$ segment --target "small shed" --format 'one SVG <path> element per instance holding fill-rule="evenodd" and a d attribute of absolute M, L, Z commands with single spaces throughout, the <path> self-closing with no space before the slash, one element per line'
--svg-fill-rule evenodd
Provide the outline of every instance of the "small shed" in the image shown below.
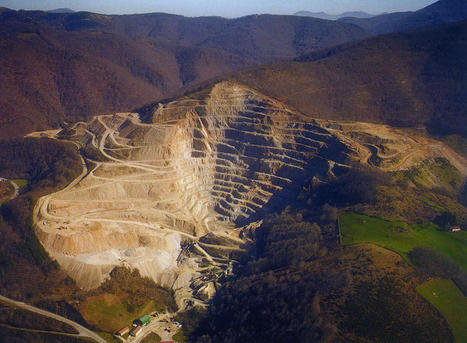
<path fill-rule="evenodd" d="M 452 232 L 456 232 L 461 231 L 461 230 L 460 226 L 452 226 L 450 227 Z"/>
<path fill-rule="evenodd" d="M 116 335 L 121 336 L 125 335 L 126 334 L 130 331 L 129 327 L 125 327 L 121 329 L 116 333 Z"/>
<path fill-rule="evenodd" d="M 140 326 L 144 326 L 150 323 L 151 319 L 149 315 L 146 314 L 139 318 L 134 321 L 134 325 Z"/>

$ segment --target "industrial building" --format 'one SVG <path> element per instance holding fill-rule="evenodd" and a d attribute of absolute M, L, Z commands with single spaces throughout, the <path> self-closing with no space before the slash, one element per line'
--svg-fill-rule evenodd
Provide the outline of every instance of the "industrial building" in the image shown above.
<path fill-rule="evenodd" d="M 138 336 L 142 331 L 142 327 L 140 326 L 135 326 L 130 332 L 129 334 L 134 337 Z"/>
<path fill-rule="evenodd" d="M 126 334 L 130 331 L 129 328 L 130 327 L 125 327 L 121 329 L 116 333 L 116 335 L 121 336 L 122 336 Z"/>
<path fill-rule="evenodd" d="M 144 326 L 150 323 L 151 319 L 149 315 L 146 314 L 141 317 L 137 319 L 133 322 L 133 325 L 140 326 Z"/>

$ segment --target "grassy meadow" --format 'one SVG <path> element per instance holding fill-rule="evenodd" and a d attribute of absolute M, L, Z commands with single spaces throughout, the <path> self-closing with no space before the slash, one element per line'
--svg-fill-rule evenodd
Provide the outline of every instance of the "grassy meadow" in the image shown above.
<path fill-rule="evenodd" d="M 94 297 L 91 297 L 84 302 L 82 312 L 86 320 L 92 325 L 97 327 L 101 330 L 109 333 L 114 332 L 125 326 L 131 325 L 133 321 L 141 316 L 152 312 L 157 309 L 153 301 L 149 301 L 141 306 L 128 306 L 125 300 L 120 297 L 109 294 L 106 294 Z"/>
<path fill-rule="evenodd" d="M 422 246 L 433 248 L 455 261 L 462 269 L 467 270 L 467 232 L 445 232 L 437 230 L 438 226 L 432 223 L 416 224 L 410 225 L 403 222 L 392 222 L 375 217 L 371 217 L 351 212 L 345 212 L 339 215 L 339 226 L 343 245 L 362 243 L 374 243 L 398 253 L 410 263 L 408 254 L 413 248 Z M 438 309 L 451 327 L 456 342 L 467 342 L 467 299 L 452 280 L 436 278 L 417 286 L 417 291 L 434 306 Z"/>
<path fill-rule="evenodd" d="M 463 231 L 454 233 L 439 231 L 434 223 L 415 224 L 411 225 L 403 222 L 393 222 L 351 212 L 346 212 L 339 215 L 339 224 L 342 237 L 342 243 L 345 245 L 368 242 L 377 244 L 389 249 L 394 250 L 408 260 L 407 254 L 415 247 L 420 246 L 425 246 L 433 248 L 437 250 L 456 261 L 463 269 L 467 270 L 467 232 Z"/>
<path fill-rule="evenodd" d="M 432 279 L 418 286 L 417 289 L 419 293 L 439 310 L 448 322 L 454 334 L 456 343 L 462 343 L 467 342 L 467 297 L 465 297 L 451 280 L 437 279 Z"/>
<path fill-rule="evenodd" d="M 27 186 L 28 182 L 28 180 L 24 179 L 13 179 L 12 181 L 18 185 L 20 187 L 22 187 Z"/>

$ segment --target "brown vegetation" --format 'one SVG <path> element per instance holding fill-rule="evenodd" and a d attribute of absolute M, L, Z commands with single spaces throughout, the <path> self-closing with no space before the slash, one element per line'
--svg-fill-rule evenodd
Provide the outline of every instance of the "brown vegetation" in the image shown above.
<path fill-rule="evenodd" d="M 31 342 L 38 343 L 87 343 L 94 342 L 90 340 L 67 336 L 60 334 L 54 334 L 42 333 L 20 330 L 13 328 L 2 326 L 0 326 L 0 338 L 2 342 L 12 342 L 27 343 Z"/>
<path fill-rule="evenodd" d="M 23 328 L 66 333 L 75 334 L 79 333 L 74 328 L 60 321 L 34 313 L 29 311 L 11 307 L 0 304 L 0 323 L 19 328 Z"/>
<path fill-rule="evenodd" d="M 0 206 L 0 280 L 0 284 L 3 294 L 14 298 L 31 300 L 40 298 L 45 294 L 61 294 L 75 291 L 73 283 L 63 272 L 59 270 L 57 264 L 50 259 L 35 235 L 32 220 L 32 211 L 35 197 L 62 187 L 78 176 L 82 167 L 76 149 L 73 145 L 46 139 L 17 139 L 8 141 L 0 141 L 0 169 L 2 174 L 9 177 L 26 178 L 29 182 L 24 194 Z"/>
<path fill-rule="evenodd" d="M 416 272 L 397 254 L 373 245 L 363 245 L 331 250 L 309 249 L 300 250 L 288 240 L 290 233 L 296 231 L 308 231 L 317 224 L 307 227 L 306 222 L 297 222 L 297 213 L 284 212 L 281 216 L 266 223 L 259 231 L 266 230 L 269 239 L 259 239 L 258 259 L 250 262 L 218 292 L 208 312 L 203 314 L 195 309 L 177 317 L 184 323 L 184 332 L 195 342 L 236 342 L 246 340 L 258 342 L 278 342 L 289 339 L 299 342 L 386 342 L 393 341 L 416 342 L 452 342 L 452 336 L 447 325 L 438 312 L 418 295 L 415 288 L 419 281 Z M 281 251 L 289 253 L 290 259 L 278 264 L 274 261 L 284 255 Z M 316 239 L 307 240 L 306 244 L 319 243 Z M 319 256 L 310 259 L 310 254 L 319 251 Z M 204 318 L 198 323 L 194 318 Z"/>
<path fill-rule="evenodd" d="M 165 96 L 185 85 L 209 79 L 247 66 L 286 58 L 290 59 L 312 50 L 362 38 L 368 36 L 364 30 L 352 25 L 315 19 L 290 16 L 251 16 L 232 20 L 216 17 L 190 18 L 165 14 L 153 14 L 122 16 L 109 16 L 83 12 L 58 14 L 45 12 L 7 11 L 0 12 L 0 50 L 2 57 L 0 61 L 0 113 L 0 138 L 18 136 L 34 130 L 57 127 L 67 121 L 77 121 L 94 115 L 117 111 L 127 111 Z"/>
<path fill-rule="evenodd" d="M 339 333 L 338 342 L 358 341 L 363 342 L 384 342 L 393 341 L 416 342 L 452 342 L 452 335 L 445 321 L 434 308 L 429 305 L 417 292 L 415 287 L 420 280 L 416 276 L 415 271 L 398 255 L 382 248 L 370 245 L 362 245 L 345 248 L 342 256 L 338 260 L 339 265 L 349 278 L 349 283 L 341 297 L 333 295 L 322 300 L 328 310 L 338 323 Z M 332 266 L 337 262 L 330 260 Z"/>
<path fill-rule="evenodd" d="M 408 255 L 413 264 L 427 276 L 430 277 L 439 277 L 447 279 L 452 279 L 465 296 L 467 293 L 467 272 L 462 269 L 455 261 L 441 253 L 435 249 L 428 247 L 417 247 L 410 251 Z"/>
<path fill-rule="evenodd" d="M 295 62 L 284 62 L 253 68 L 224 77 L 235 80 L 283 101 L 311 117 L 320 118 L 384 123 L 392 125 L 418 127 L 425 124 L 432 134 L 452 134 L 467 135 L 465 109 L 467 102 L 467 42 L 465 38 L 467 34 L 467 21 L 440 28 L 381 36 L 306 55 Z"/>
<path fill-rule="evenodd" d="M 13 185 L 7 180 L 0 180 L 0 204 L 4 201 L 10 199 L 14 192 L 15 191 Z"/>
<path fill-rule="evenodd" d="M 99 331 L 112 333 L 124 326 L 130 324 L 135 319 L 153 310 L 175 312 L 177 309 L 173 295 L 173 291 L 169 291 L 155 284 L 153 280 L 141 277 L 137 270 L 131 271 L 125 268 L 117 267 L 111 273 L 111 278 L 109 279 L 96 290 L 88 292 L 81 292 L 82 296 L 82 302 L 78 308 L 88 323 Z"/>
<path fill-rule="evenodd" d="M 28 180 L 28 185 L 26 191 L 30 195 L 39 196 L 64 187 L 81 173 L 82 167 L 77 148 L 72 144 L 49 139 L 25 138 L 21 139 L 0 140 L 0 174 L 8 177 L 23 178 Z"/>

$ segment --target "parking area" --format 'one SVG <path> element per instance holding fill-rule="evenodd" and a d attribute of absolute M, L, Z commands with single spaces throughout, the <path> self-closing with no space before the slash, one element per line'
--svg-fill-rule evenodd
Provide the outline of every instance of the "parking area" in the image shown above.
<path fill-rule="evenodd" d="M 115 336 L 119 338 L 122 342 L 135 343 L 141 342 L 149 333 L 153 332 L 160 336 L 162 341 L 171 341 L 174 334 L 181 329 L 182 325 L 172 318 L 172 314 L 155 312 L 144 316 L 135 320 L 132 326 L 125 327 L 115 333 Z"/>

